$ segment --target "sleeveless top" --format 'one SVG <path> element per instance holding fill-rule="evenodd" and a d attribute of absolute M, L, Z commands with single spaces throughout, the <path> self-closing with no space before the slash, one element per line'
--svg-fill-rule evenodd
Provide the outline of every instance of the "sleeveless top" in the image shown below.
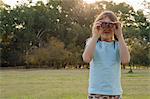
<path fill-rule="evenodd" d="M 121 95 L 123 92 L 121 85 L 121 68 L 120 64 L 121 64 L 119 52 L 119 45 L 118 41 L 111 42 L 99 41 L 96 44 L 96 46 L 94 54 L 92 59 L 90 63 L 89 81 L 88 93 L 98 94 L 109 95 Z"/>

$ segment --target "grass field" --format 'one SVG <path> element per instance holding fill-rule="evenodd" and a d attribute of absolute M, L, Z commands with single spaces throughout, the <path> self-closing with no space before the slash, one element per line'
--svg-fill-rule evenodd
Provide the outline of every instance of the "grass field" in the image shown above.
<path fill-rule="evenodd" d="M 19 69 L 21 70 L 0 70 L 0 99 L 87 99 L 87 95 L 88 81 L 89 70 L 48 70 L 50 69 L 44 70 L 30 69 L 32 70 Z M 127 74 L 128 70 L 122 70 L 122 85 L 124 93 L 123 95 L 123 99 L 150 99 L 150 74 L 149 70 L 134 70 L 134 74 Z"/>

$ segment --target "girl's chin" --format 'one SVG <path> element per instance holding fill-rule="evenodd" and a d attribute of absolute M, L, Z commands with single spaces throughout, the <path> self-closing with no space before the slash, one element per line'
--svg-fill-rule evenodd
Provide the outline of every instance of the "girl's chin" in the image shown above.
<path fill-rule="evenodd" d="M 112 34 L 112 32 L 104 32 L 101 34 Z"/>
<path fill-rule="evenodd" d="M 106 33 L 108 34 L 102 33 L 101 36 L 114 36 L 110 33 Z"/>
<path fill-rule="evenodd" d="M 112 38 L 112 34 L 101 34 L 101 37 L 105 39 L 107 39 Z"/>

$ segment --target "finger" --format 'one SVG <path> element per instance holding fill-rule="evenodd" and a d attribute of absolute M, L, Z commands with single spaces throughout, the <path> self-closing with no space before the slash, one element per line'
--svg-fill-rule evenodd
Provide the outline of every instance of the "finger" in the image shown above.
<path fill-rule="evenodd" d="M 116 25 L 114 25 L 112 29 L 114 30 L 112 31 L 116 31 L 117 27 L 116 29 Z"/>
<path fill-rule="evenodd" d="M 95 23 L 101 24 L 103 21 L 99 20 Z"/>
<path fill-rule="evenodd" d="M 98 26 L 102 23 L 97 22 L 95 25 Z"/>
<path fill-rule="evenodd" d="M 100 24 L 96 24 L 95 26 L 100 26 Z"/>
<path fill-rule="evenodd" d="M 122 26 L 121 22 L 117 21 L 117 24 L 120 28 Z"/>
<path fill-rule="evenodd" d="M 117 31 L 116 26 L 114 29 L 113 27 L 114 34 L 118 35 L 117 34 Z"/>

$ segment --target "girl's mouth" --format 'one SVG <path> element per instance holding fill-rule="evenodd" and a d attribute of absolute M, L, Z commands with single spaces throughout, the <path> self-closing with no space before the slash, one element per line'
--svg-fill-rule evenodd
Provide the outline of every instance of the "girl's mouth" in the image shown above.
<path fill-rule="evenodd" d="M 112 30 L 110 29 L 105 29 L 103 32 L 103 34 L 112 34 Z"/>
<path fill-rule="evenodd" d="M 110 34 L 112 33 L 107 31 L 105 32 L 105 31 L 102 33 L 106 34 Z"/>

